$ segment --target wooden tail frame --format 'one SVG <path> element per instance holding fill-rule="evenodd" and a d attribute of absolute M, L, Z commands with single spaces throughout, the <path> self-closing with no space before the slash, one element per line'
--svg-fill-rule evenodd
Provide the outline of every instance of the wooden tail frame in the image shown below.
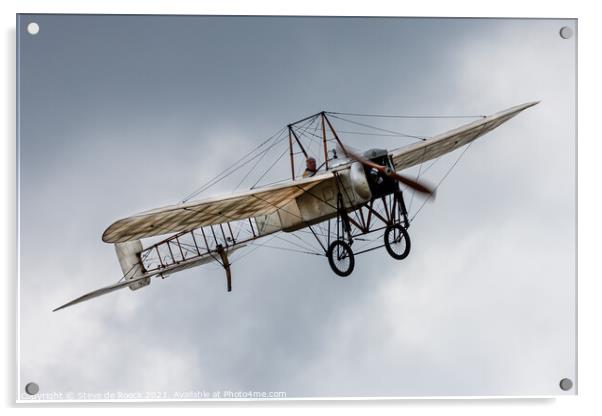
<path fill-rule="evenodd" d="M 227 282 L 227 290 L 232 291 L 231 272 L 231 265 L 228 256 L 232 251 L 245 246 L 253 241 L 268 234 L 259 235 L 257 223 L 253 219 L 226 222 L 221 224 L 204 226 L 193 230 L 176 234 L 143 249 L 139 254 L 139 258 L 143 273 L 158 274 L 164 277 L 174 272 L 214 261 L 218 262 L 225 269 Z"/>
<path fill-rule="evenodd" d="M 329 171 L 328 143 L 326 127 L 328 127 L 340 147 L 344 149 L 344 146 L 341 141 L 332 124 L 328 118 L 325 111 L 312 115 L 304 118 L 288 125 L 289 141 L 289 151 L 291 170 L 291 176 L 292 180 L 295 180 L 295 162 L 294 157 L 296 153 L 294 147 L 295 143 L 298 145 L 305 158 L 305 159 L 309 158 L 309 154 L 303 145 L 295 130 L 297 125 L 306 121 L 320 117 L 321 130 L 322 136 L 322 142 L 324 161 L 324 168 Z"/>

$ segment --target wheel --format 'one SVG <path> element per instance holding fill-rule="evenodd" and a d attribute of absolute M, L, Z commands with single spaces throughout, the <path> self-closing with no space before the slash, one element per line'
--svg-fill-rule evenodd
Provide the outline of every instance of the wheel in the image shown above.
<path fill-rule="evenodd" d="M 341 240 L 336 240 L 330 244 L 327 253 L 328 260 L 331 268 L 338 275 L 344 277 L 348 276 L 352 273 L 355 264 L 353 251 L 347 243 Z"/>
<path fill-rule="evenodd" d="M 385 247 L 390 256 L 398 260 L 401 260 L 407 257 L 410 251 L 411 243 L 409 235 L 404 227 L 399 224 L 395 224 L 395 225 L 387 227 L 384 236 Z"/>

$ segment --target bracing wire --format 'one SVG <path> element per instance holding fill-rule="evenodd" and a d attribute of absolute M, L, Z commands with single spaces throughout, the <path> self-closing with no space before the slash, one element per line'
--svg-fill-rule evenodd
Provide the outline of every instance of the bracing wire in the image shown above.
<path fill-rule="evenodd" d="M 359 122 L 351 120 L 329 113 L 335 118 L 345 121 L 349 123 L 358 125 L 364 127 L 369 128 L 404 137 L 416 139 L 424 141 L 427 138 L 424 136 L 420 136 L 403 133 L 391 130 L 385 129 Z"/>
<path fill-rule="evenodd" d="M 471 142 L 466 146 L 462 152 L 451 166 L 446 172 L 445 174 L 435 187 L 436 191 L 442 183 L 448 176 L 462 158 L 468 149 L 469 149 L 473 142 Z M 419 208 L 409 220 L 411 223 L 414 219 L 423 208 L 428 201 L 433 197 L 430 194 L 423 202 Z"/>
<path fill-rule="evenodd" d="M 246 257 L 255 251 L 264 246 L 273 240 L 276 236 L 277 235 L 272 235 L 272 236 L 262 243 L 250 243 L 248 244 L 253 246 L 253 248 L 235 259 L 230 260 L 231 265 L 239 261 L 245 257 Z"/>
<path fill-rule="evenodd" d="M 394 115 L 372 114 L 353 113 L 335 112 L 326 112 L 326 114 L 337 115 L 342 115 L 362 117 L 388 118 L 411 119 L 452 119 L 475 118 L 485 118 L 485 115 Z"/>
<path fill-rule="evenodd" d="M 263 151 L 261 155 L 249 170 L 242 178 L 234 189 L 236 191 L 248 177 L 255 169 L 259 164 L 261 161 L 274 146 L 271 146 L 264 151 Z M 281 134 L 280 132 L 279 136 L 283 134 L 285 129 L 281 129 Z M 280 142 L 282 138 L 276 139 L 276 143 Z"/>
<path fill-rule="evenodd" d="M 281 135 L 286 128 L 284 127 L 271 136 L 249 152 L 240 158 L 231 165 L 225 169 L 191 193 L 180 201 L 180 203 L 186 202 L 215 185 L 231 174 L 261 155 L 261 152 L 242 164 L 235 168 L 235 166 L 252 155 L 267 144 L 273 139 Z M 270 149 L 284 138 L 280 138 L 265 150 Z"/>
<path fill-rule="evenodd" d="M 258 179 L 251 187 L 250 189 L 255 189 L 256 187 L 259 183 L 274 167 L 282 158 L 287 152 L 288 150 L 286 147 L 284 150 L 278 157 L 271 165 Z"/>

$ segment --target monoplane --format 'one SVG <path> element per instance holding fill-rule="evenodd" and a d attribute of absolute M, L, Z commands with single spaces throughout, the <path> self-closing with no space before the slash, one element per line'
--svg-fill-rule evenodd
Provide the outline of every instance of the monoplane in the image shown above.
<path fill-rule="evenodd" d="M 425 138 L 391 151 L 375 148 L 361 152 L 346 145 L 330 119 L 340 113 L 323 111 L 286 126 L 292 177 L 286 181 L 226 195 L 183 202 L 129 216 L 113 223 L 103 232 L 102 241 L 114 245 L 122 273 L 121 280 L 114 284 L 88 293 L 60 306 L 56 310 L 127 287 L 135 291 L 149 285 L 153 277 L 165 277 L 174 273 L 211 262 L 219 263 L 225 272 L 227 290 L 232 291 L 232 272 L 229 257 L 232 253 L 265 237 L 279 233 L 294 233 L 301 230 L 314 237 L 335 275 L 348 277 L 354 270 L 356 256 L 372 249 L 354 252 L 354 242 L 374 232 L 382 232 L 382 242 L 375 248 L 384 247 L 392 259 L 403 260 L 409 255 L 411 246 L 408 230 L 410 225 L 403 189 L 410 189 L 430 200 L 434 195 L 435 187 L 399 172 L 442 156 L 468 144 L 499 126 L 538 102 L 528 102 L 479 119 L 432 137 Z M 307 162 L 316 161 L 309 154 L 300 137 L 298 126 L 317 122 L 313 135 L 320 138 L 321 164 L 300 176 L 294 158 L 300 154 Z M 161 240 L 144 245 L 142 240 L 164 236 Z"/>

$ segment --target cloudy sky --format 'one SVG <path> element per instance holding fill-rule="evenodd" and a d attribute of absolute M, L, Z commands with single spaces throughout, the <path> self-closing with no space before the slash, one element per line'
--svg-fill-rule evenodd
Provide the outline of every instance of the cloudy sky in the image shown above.
<path fill-rule="evenodd" d="M 575 36 L 566 41 L 559 36 L 561 26 L 576 28 L 576 21 L 548 20 L 178 17 L 22 15 L 19 19 L 20 336 L 19 391 L 26 382 L 37 381 L 42 392 L 89 393 L 223 391 L 283 391 L 290 397 L 325 396 L 521 395 L 562 394 L 557 382 L 567 376 L 575 381 Z M 52 314 L 51 309 L 85 292 L 118 281 L 121 272 L 112 246 L 101 241 L 101 234 L 114 219 L 178 201 L 289 122 L 322 110 L 383 114 L 488 114 L 534 99 L 542 102 L 473 144 L 438 191 L 437 201 L 426 205 L 411 225 L 412 253 L 402 263 L 389 258 L 384 250 L 358 256 L 354 273 L 347 279 L 335 278 L 325 259 L 262 248 L 233 262 L 234 292 L 226 293 L 223 271 L 215 264 L 185 271 L 135 292 L 125 290 Z M 464 123 L 464 119 L 387 121 L 380 125 L 428 137 Z M 408 143 L 401 139 L 343 138 L 358 148 L 395 147 Z M 458 151 L 439 162 L 425 177 L 436 183 L 459 155 Z M 235 188 L 240 176 L 211 190 L 219 193 Z M 34 20 L 41 28 L 36 36 L 27 33 L 25 26 Z M 423 201 L 414 200 L 412 213 Z"/>

